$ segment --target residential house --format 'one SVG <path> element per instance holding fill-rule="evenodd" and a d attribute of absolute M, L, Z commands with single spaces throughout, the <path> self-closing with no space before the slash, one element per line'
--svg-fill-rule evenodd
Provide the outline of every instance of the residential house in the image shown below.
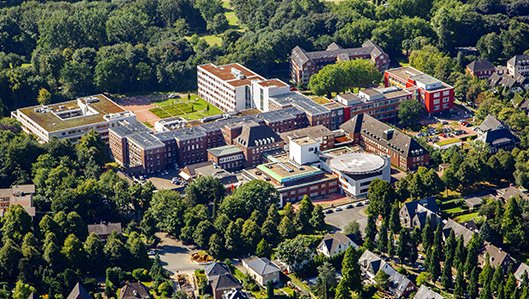
<path fill-rule="evenodd" d="M 232 290 L 226 292 L 222 295 L 222 299 L 249 299 L 249 296 L 244 291 L 236 289 L 232 289 Z"/>
<path fill-rule="evenodd" d="M 467 198 L 465 199 L 465 203 L 470 210 L 475 210 L 479 208 L 483 203 L 483 199 L 479 197 L 470 197 L 472 198 Z"/>
<path fill-rule="evenodd" d="M 483 267 L 488 259 L 490 265 L 494 268 L 500 267 L 505 273 L 510 266 L 514 264 L 513 258 L 505 251 L 498 247 L 487 242 L 483 247 L 478 258 L 480 266 Z"/>
<path fill-rule="evenodd" d="M 519 76 L 517 75 L 525 76 L 529 75 L 529 56 L 524 54 L 522 55 L 516 55 L 509 60 L 507 62 L 507 71 L 509 75 L 514 76 Z"/>
<path fill-rule="evenodd" d="M 477 141 L 481 141 L 489 145 L 491 153 L 494 153 L 501 149 L 509 151 L 513 149 L 521 140 L 513 134 L 510 130 L 492 115 L 488 115 L 482 123 L 475 129 L 478 133 Z"/>
<path fill-rule="evenodd" d="M 205 274 L 208 279 L 210 281 L 216 276 L 227 274 L 231 274 L 231 273 L 227 265 L 223 263 L 214 262 L 214 263 L 209 264 L 204 266 Z"/>
<path fill-rule="evenodd" d="M 210 283 L 212 290 L 214 299 L 221 299 L 223 294 L 230 291 L 234 289 L 239 290 L 243 289 L 240 283 L 235 277 L 230 274 L 223 274 L 221 275 L 214 276 Z"/>
<path fill-rule="evenodd" d="M 529 76 L 515 75 L 511 75 L 507 73 L 500 73 L 498 72 L 491 75 L 488 80 L 490 87 L 499 90 L 506 89 L 511 92 L 515 93 L 524 91 L 529 89 Z"/>
<path fill-rule="evenodd" d="M 529 114 L 529 99 L 524 101 L 519 105 L 519 107 L 518 108 L 523 111 L 527 114 Z"/>
<path fill-rule="evenodd" d="M 141 282 L 126 282 L 124 286 L 121 289 L 119 294 L 118 299 L 150 299 L 151 297 L 150 293 L 150 289 Z"/>
<path fill-rule="evenodd" d="M 466 72 L 474 78 L 483 79 L 488 79 L 492 74 L 496 72 L 496 69 L 494 65 L 489 61 L 485 59 L 483 60 L 477 60 L 470 63 L 466 66 Z"/>
<path fill-rule="evenodd" d="M 69 294 L 66 299 L 92 299 L 92 297 L 83 286 L 79 283 L 77 283 L 74 287 Z"/>
<path fill-rule="evenodd" d="M 399 298 L 406 297 L 417 289 L 413 282 L 404 275 L 399 273 L 395 270 L 387 263 L 377 255 L 367 249 L 359 259 L 358 264 L 359 262 L 363 276 L 372 282 L 379 271 L 384 271 L 389 276 L 388 281 L 389 282 L 388 291 L 395 298 Z"/>
<path fill-rule="evenodd" d="M 390 60 L 388 55 L 381 48 L 368 39 L 360 48 L 343 48 L 336 43 L 330 44 L 325 51 L 318 51 L 308 52 L 298 46 L 293 49 L 290 60 L 291 81 L 299 85 L 306 85 L 310 81 L 310 77 L 318 72 L 322 68 L 327 65 L 342 61 L 346 61 L 356 59 L 370 59 L 380 71 L 386 70 L 389 66 Z"/>
<path fill-rule="evenodd" d="M 382 122 L 367 114 L 359 114 L 354 117 L 342 125 L 341 127 L 349 136 L 353 141 L 354 144 L 359 144 L 368 152 L 389 156 L 391 164 L 402 169 L 407 171 L 416 169 L 420 166 L 424 166 L 428 165 L 429 159 L 429 152 L 423 147 L 412 137 Z"/>
<path fill-rule="evenodd" d="M 523 200 L 529 201 L 529 195 L 528 195 L 519 188 L 515 186 L 510 186 L 506 188 L 498 190 L 497 198 L 502 201 L 507 202 L 510 198 L 515 197 L 517 197 Z"/>
<path fill-rule="evenodd" d="M 436 292 L 432 290 L 424 284 L 423 283 L 414 296 L 413 299 L 444 299 L 444 297 Z"/>
<path fill-rule="evenodd" d="M 10 207 L 16 205 L 22 206 L 27 213 L 31 216 L 34 217 L 36 213 L 36 210 L 33 204 L 33 196 L 35 193 L 35 185 L 31 185 L 16 185 L 10 188 L 0 189 L 0 217 L 3 217 L 4 213 Z"/>
<path fill-rule="evenodd" d="M 432 224 L 436 225 L 442 221 L 439 215 L 440 211 L 436 201 L 434 197 L 430 197 L 419 200 L 404 203 L 399 213 L 401 222 L 403 226 L 410 228 L 418 227 L 422 229 L 426 223 L 429 218 Z"/>
<path fill-rule="evenodd" d="M 107 223 L 103 222 L 99 224 L 94 224 L 88 225 L 88 233 L 94 233 L 98 236 L 103 240 L 106 240 L 113 232 L 117 232 L 118 234 L 122 232 L 122 227 L 121 223 Z"/>
<path fill-rule="evenodd" d="M 472 238 L 473 235 L 477 232 L 470 229 L 462 225 L 451 219 L 449 219 L 444 221 L 444 223 L 442 231 L 443 237 L 446 240 L 449 236 L 451 231 L 452 232 L 453 231 L 457 239 L 461 236 L 463 237 L 464 243 L 466 245 L 469 243 Z"/>
<path fill-rule="evenodd" d="M 353 246 L 356 250 L 358 247 L 358 245 L 352 241 L 349 237 L 339 232 L 338 232 L 333 235 L 331 234 L 327 234 L 317 247 L 316 250 L 318 254 L 322 254 L 327 257 L 331 258 L 344 252 L 350 247 Z"/>
<path fill-rule="evenodd" d="M 514 274 L 515 278 L 517 279 L 518 283 L 521 283 L 524 279 L 524 278 L 529 276 L 529 265 L 528 265 L 525 263 L 520 263 Z"/>
<path fill-rule="evenodd" d="M 253 278 L 260 286 L 266 287 L 270 281 L 274 284 L 279 282 L 281 272 L 280 268 L 273 263 L 267 258 L 250 258 L 248 259 L 243 259 L 242 264 L 247 271 L 249 276 Z"/>

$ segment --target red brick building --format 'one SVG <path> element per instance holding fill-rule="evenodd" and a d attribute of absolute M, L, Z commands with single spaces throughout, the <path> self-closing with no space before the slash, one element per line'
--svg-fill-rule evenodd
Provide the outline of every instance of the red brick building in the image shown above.
<path fill-rule="evenodd" d="M 406 89 L 416 88 L 415 95 L 418 100 L 425 106 L 425 110 L 429 113 L 438 113 L 451 110 L 454 105 L 454 88 L 451 86 L 431 76 L 419 71 L 412 67 L 401 67 L 385 71 L 384 75 L 385 87 L 395 86 Z"/>
<path fill-rule="evenodd" d="M 483 79 L 488 79 L 492 74 L 496 72 L 496 68 L 495 67 L 490 61 L 486 60 L 479 60 L 469 63 L 466 67 L 466 72 L 474 78 Z"/>

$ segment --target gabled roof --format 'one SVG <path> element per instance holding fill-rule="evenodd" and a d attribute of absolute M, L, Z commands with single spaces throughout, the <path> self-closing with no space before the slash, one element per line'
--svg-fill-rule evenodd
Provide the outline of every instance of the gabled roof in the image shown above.
<path fill-rule="evenodd" d="M 500 128 L 502 129 L 491 130 L 487 131 L 481 136 L 477 139 L 493 146 L 498 146 L 502 144 L 509 143 L 517 143 L 519 142 L 519 138 L 513 135 L 509 129 L 505 128 Z"/>
<path fill-rule="evenodd" d="M 490 264 L 493 268 L 504 266 L 504 263 L 509 263 L 507 262 L 512 261 L 512 259 L 508 253 L 500 248 L 491 244 L 486 243 L 483 250 L 479 258 L 483 260 L 488 256 Z"/>
<path fill-rule="evenodd" d="M 88 225 L 88 232 L 90 233 L 94 233 L 99 236 L 109 235 L 113 232 L 115 231 L 119 233 L 121 233 L 122 229 L 121 223 L 102 223 L 98 224 L 94 224 Z"/>
<path fill-rule="evenodd" d="M 214 148 L 207 149 L 207 151 L 216 157 L 220 157 L 230 155 L 239 154 L 237 153 L 242 153 L 241 149 L 234 145 L 224 145 L 226 146 L 222 146 Z"/>
<path fill-rule="evenodd" d="M 515 278 L 519 281 L 522 281 L 524 276 L 525 275 L 529 275 L 529 265 L 528 265 L 525 263 L 521 263 L 517 269 L 514 274 Z"/>
<path fill-rule="evenodd" d="M 437 293 L 432 290 L 425 285 L 423 284 L 418 290 L 413 299 L 444 299 L 444 297 Z"/>
<path fill-rule="evenodd" d="M 333 235 L 329 234 L 327 234 L 318 246 L 318 247 L 322 247 L 322 246 L 326 247 L 328 252 L 330 253 L 334 252 L 339 245 L 347 245 L 353 241 L 347 236 L 341 233 L 338 232 Z M 353 243 L 352 247 L 358 248 L 358 245 L 357 245 Z"/>
<path fill-rule="evenodd" d="M 214 275 L 215 276 L 226 274 L 230 274 L 230 271 L 228 267 L 223 263 L 214 262 L 214 263 L 207 265 L 204 266 L 206 276 L 211 279 Z"/>
<path fill-rule="evenodd" d="M 68 296 L 67 299 L 92 299 L 92 297 L 80 283 L 77 283 L 71 291 Z"/>
<path fill-rule="evenodd" d="M 484 120 L 478 127 L 479 130 L 483 132 L 503 128 L 504 126 L 499 120 L 490 114 L 488 114 Z"/>
<path fill-rule="evenodd" d="M 423 211 L 425 209 L 430 211 L 433 213 L 439 213 L 439 209 L 436 201 L 434 197 L 427 197 L 429 198 L 424 198 L 422 199 L 404 203 L 403 209 L 407 210 L 408 215 L 409 214 L 410 218 L 413 218 L 417 212 Z"/>
<path fill-rule="evenodd" d="M 463 236 L 464 244 L 467 245 L 470 241 L 475 232 L 471 230 L 451 219 L 448 219 L 445 224 L 443 228 L 443 233 L 447 238 L 451 230 L 452 231 L 453 231 L 456 237 L 457 237 Z"/>
<path fill-rule="evenodd" d="M 273 273 L 280 272 L 280 268 L 278 267 L 274 264 L 267 258 L 253 258 L 255 259 L 250 259 L 245 261 L 245 262 L 250 269 L 251 269 L 259 275 L 264 276 Z"/>
<path fill-rule="evenodd" d="M 486 60 L 480 60 L 474 61 L 467 65 L 467 68 L 471 70 L 473 74 L 474 73 L 484 71 L 486 71 L 495 70 L 495 66 L 489 61 L 485 59 Z"/>
<path fill-rule="evenodd" d="M 527 55 L 521 54 L 523 55 L 516 55 L 510 59 L 509 59 L 507 63 L 513 65 L 518 65 L 523 62 L 525 63 L 529 63 L 529 56 Z"/>
<path fill-rule="evenodd" d="M 503 198 L 506 201 L 512 197 L 516 196 L 522 198 L 520 199 L 529 200 L 529 196 L 521 191 L 520 189 L 514 186 L 508 186 L 499 197 Z"/>
<path fill-rule="evenodd" d="M 230 274 L 221 274 L 223 275 L 214 276 L 212 281 L 211 282 L 211 286 L 214 291 L 217 290 L 229 290 L 234 288 L 236 289 L 240 289 L 241 287 L 239 281 Z"/>
<path fill-rule="evenodd" d="M 340 126 L 340 128 L 350 134 L 354 134 L 361 133 L 370 137 L 370 139 L 375 139 L 380 144 L 393 150 L 398 152 L 406 157 L 413 156 L 420 156 L 428 152 L 427 150 L 420 145 L 417 141 L 410 136 L 386 124 L 367 114 L 362 113 L 355 116 L 351 119 Z M 392 132 L 392 137 L 388 139 L 384 136 L 386 132 Z"/>
<path fill-rule="evenodd" d="M 236 138 L 236 142 L 246 148 L 258 146 L 266 144 L 270 144 L 276 142 L 282 141 L 279 135 L 272 130 L 269 126 L 263 125 L 256 123 L 249 124 L 245 125 L 244 124 L 241 134 Z"/>
<path fill-rule="evenodd" d="M 118 299 L 146 299 L 151 298 L 150 291 L 149 293 L 149 288 L 142 283 L 140 282 L 131 282 L 133 283 L 126 282 L 124 287 L 121 290 Z"/>

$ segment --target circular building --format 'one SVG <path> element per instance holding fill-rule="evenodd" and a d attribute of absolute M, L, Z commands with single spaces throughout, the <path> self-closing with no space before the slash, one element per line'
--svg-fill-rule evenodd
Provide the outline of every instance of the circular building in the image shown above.
<path fill-rule="evenodd" d="M 347 194 L 353 196 L 362 196 L 367 194 L 368 188 L 371 181 L 377 178 L 390 182 L 390 162 L 388 157 L 367 153 L 347 153 L 333 157 L 327 161 L 330 170 L 339 177 L 340 185 L 343 191 Z"/>

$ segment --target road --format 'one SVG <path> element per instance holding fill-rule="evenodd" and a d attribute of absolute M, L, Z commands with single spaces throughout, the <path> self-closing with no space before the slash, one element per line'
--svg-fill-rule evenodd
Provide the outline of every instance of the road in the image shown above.
<path fill-rule="evenodd" d="M 192 247 L 184 245 L 179 241 L 168 236 L 164 233 L 158 233 L 157 235 L 161 240 L 156 250 L 160 257 L 160 259 L 164 268 L 165 269 L 171 272 L 171 274 L 176 273 L 188 274 L 192 275 L 195 270 L 203 267 L 192 262 L 190 258 L 192 254 L 198 251 Z"/>
<path fill-rule="evenodd" d="M 362 207 L 357 207 L 350 209 L 346 209 L 343 206 L 343 211 L 339 212 L 335 212 L 331 214 L 326 214 L 325 219 L 326 223 L 335 227 L 340 230 L 342 230 L 350 223 L 356 220 L 360 225 L 360 231 L 364 231 L 367 224 L 367 216 L 365 210 L 368 206 L 360 206 Z"/>

